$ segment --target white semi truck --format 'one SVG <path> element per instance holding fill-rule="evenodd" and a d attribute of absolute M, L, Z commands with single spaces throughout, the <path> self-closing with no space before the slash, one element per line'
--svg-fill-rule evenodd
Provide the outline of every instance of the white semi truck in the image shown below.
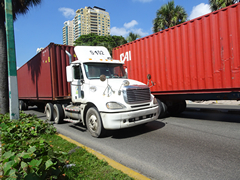
<path fill-rule="evenodd" d="M 67 50 L 66 52 L 69 57 L 69 64 L 66 68 L 66 80 L 70 83 L 71 99 L 62 101 L 59 99 L 57 100 L 45 101 L 45 112 L 48 120 L 53 120 L 57 124 L 67 121 L 75 123 L 81 122 L 85 125 L 92 136 L 97 137 L 103 136 L 106 130 L 111 130 L 131 127 L 147 123 L 155 120 L 158 118 L 160 111 L 156 98 L 152 95 L 148 86 L 138 81 L 127 79 L 126 71 L 124 68 L 124 63 L 119 60 L 112 59 L 108 51 L 105 47 L 97 46 L 76 46 L 74 50 L 77 60 L 73 61 L 72 55 Z M 22 99 L 20 105 L 32 104 L 30 100 Z"/>

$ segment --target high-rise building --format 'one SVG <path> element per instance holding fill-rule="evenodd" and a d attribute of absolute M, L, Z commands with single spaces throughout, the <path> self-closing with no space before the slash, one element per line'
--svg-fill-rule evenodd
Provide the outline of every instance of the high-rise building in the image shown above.
<path fill-rule="evenodd" d="M 73 33 L 74 35 L 73 28 L 74 30 L 73 20 L 71 21 L 66 21 L 64 22 L 64 26 L 62 30 L 63 32 L 63 44 L 68 45 L 73 45 L 74 40 L 74 36 Z"/>
<path fill-rule="evenodd" d="M 106 35 L 110 35 L 110 18 L 109 14 L 105 9 L 94 6 L 93 8 L 89 7 L 82 8 L 77 10 L 74 19 L 71 21 L 67 21 L 64 23 L 63 32 L 63 44 L 69 45 L 73 45 L 73 43 L 79 36 L 88 34 L 93 33 L 102 36 Z M 71 37 L 71 42 L 70 40 Z"/>
<path fill-rule="evenodd" d="M 106 10 L 95 6 L 93 8 L 89 7 L 82 8 L 77 10 L 73 22 L 74 20 L 74 40 L 75 40 L 81 35 L 92 33 L 94 33 L 98 35 L 110 35 L 110 18 L 109 13 L 105 11 Z"/>

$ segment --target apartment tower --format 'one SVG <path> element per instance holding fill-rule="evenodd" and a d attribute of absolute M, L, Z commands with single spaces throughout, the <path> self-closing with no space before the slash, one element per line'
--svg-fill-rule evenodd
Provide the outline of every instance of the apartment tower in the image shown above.
<path fill-rule="evenodd" d="M 93 8 L 89 7 L 82 8 L 77 10 L 73 22 L 74 20 L 74 40 L 75 40 L 81 35 L 87 34 L 94 33 L 98 35 L 110 35 L 110 18 L 109 13 L 105 11 L 106 10 L 95 6 Z"/>
<path fill-rule="evenodd" d="M 105 11 L 105 9 L 94 6 L 93 8 L 89 7 L 82 8 L 77 10 L 74 19 L 71 21 L 67 21 L 64 23 L 63 32 L 63 44 L 69 45 L 73 45 L 73 43 L 79 36 L 88 34 L 93 33 L 102 36 L 106 35 L 110 35 L 110 18 L 109 13 Z M 70 44 L 69 38 L 70 40 L 70 36 L 73 41 Z M 72 27 L 72 32 L 71 34 L 69 33 L 71 29 Z"/>
<path fill-rule="evenodd" d="M 63 32 L 63 44 L 68 45 L 73 45 L 74 43 L 73 44 L 74 40 L 74 31 L 73 33 L 74 28 L 73 21 L 65 21 L 64 24 L 64 26 L 62 30 Z"/>

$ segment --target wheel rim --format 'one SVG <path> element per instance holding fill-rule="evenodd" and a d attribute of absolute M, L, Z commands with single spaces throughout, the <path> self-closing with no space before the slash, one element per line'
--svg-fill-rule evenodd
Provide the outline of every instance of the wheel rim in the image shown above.
<path fill-rule="evenodd" d="M 89 118 L 89 123 L 88 123 L 91 130 L 91 131 L 96 132 L 98 127 L 98 123 L 97 118 L 95 115 L 91 115 Z"/>
<path fill-rule="evenodd" d="M 49 120 L 50 116 L 50 112 L 48 108 L 46 110 L 46 116 Z"/>
<path fill-rule="evenodd" d="M 54 108 L 53 113 L 53 118 L 56 124 L 58 121 L 57 116 L 57 112 Z"/>

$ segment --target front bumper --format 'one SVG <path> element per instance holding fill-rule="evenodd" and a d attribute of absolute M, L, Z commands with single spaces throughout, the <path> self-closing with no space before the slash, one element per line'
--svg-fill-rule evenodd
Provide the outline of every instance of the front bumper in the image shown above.
<path fill-rule="evenodd" d="M 100 114 L 102 119 L 103 125 L 105 129 L 118 129 L 136 126 L 142 124 L 147 123 L 152 121 L 157 120 L 158 117 L 160 112 L 159 107 L 160 106 L 155 106 L 150 108 L 144 109 L 131 111 L 125 112 L 119 112 L 115 113 L 107 112 L 101 112 Z"/>

